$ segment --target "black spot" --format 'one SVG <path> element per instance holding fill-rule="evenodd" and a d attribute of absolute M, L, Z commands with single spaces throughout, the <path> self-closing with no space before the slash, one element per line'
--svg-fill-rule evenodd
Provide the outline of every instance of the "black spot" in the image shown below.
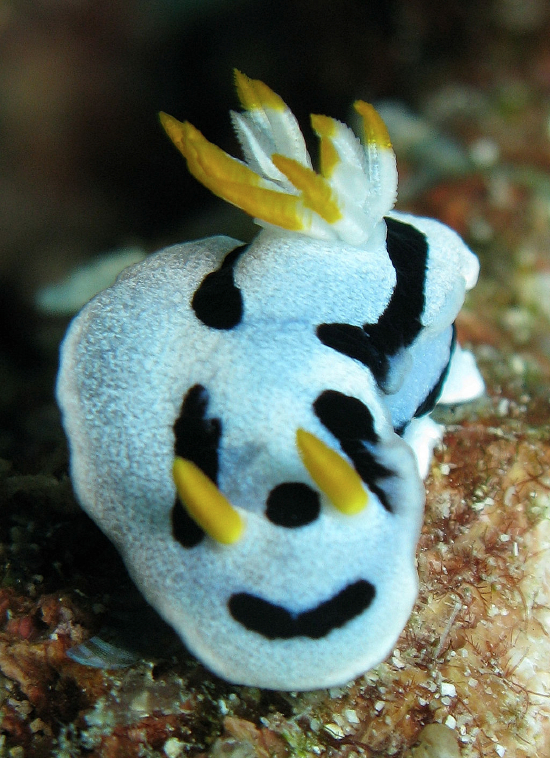
<path fill-rule="evenodd" d="M 180 414 L 173 427 L 175 438 L 174 455 L 193 461 L 213 482 L 217 483 L 218 469 L 218 450 L 221 433 L 221 421 L 216 418 L 207 418 L 208 392 L 204 386 L 197 384 L 189 389 L 184 398 Z"/>
<path fill-rule="evenodd" d="M 187 510 L 182 504 L 177 496 L 171 512 L 172 530 L 173 537 L 185 548 L 192 548 L 198 545 L 204 538 L 205 534 L 201 527 L 192 519 Z"/>
<path fill-rule="evenodd" d="M 370 606 L 375 596 L 375 587 L 367 580 L 359 580 L 346 587 L 334 597 L 311 610 L 300 613 L 293 613 L 282 607 L 248 593 L 238 593 L 231 596 L 228 605 L 232 617 L 250 631 L 254 631 L 269 639 L 288 639 L 296 637 L 322 638 L 334 629 L 342 626 L 360 614 Z"/>
<path fill-rule="evenodd" d="M 216 418 L 207 418 L 208 393 L 204 386 L 197 384 L 190 388 L 184 398 L 180 414 L 173 427 L 175 438 L 174 455 L 194 462 L 213 482 L 217 483 L 218 469 L 218 450 L 221 433 L 221 421 Z M 205 533 L 190 516 L 177 497 L 171 513 L 173 537 L 185 548 L 193 548 L 204 538 Z"/>
<path fill-rule="evenodd" d="M 241 292 L 234 282 L 234 266 L 239 257 L 246 249 L 248 245 L 241 245 L 232 250 L 225 258 L 220 268 L 207 275 L 202 281 L 192 298 L 191 305 L 198 319 L 205 325 L 215 329 L 224 330 L 232 329 L 241 322 L 243 315 L 243 301 Z"/>
<path fill-rule="evenodd" d="M 362 327 L 352 325 L 344 323 L 322 323 L 316 329 L 317 338 L 325 345 L 351 358 L 358 360 L 370 369 L 377 383 L 381 385 L 388 374 L 389 368 L 389 361 L 388 357 L 365 332 Z"/>
<path fill-rule="evenodd" d="M 273 523 L 282 527 L 293 528 L 304 526 L 312 522 L 318 517 L 320 510 L 320 499 L 318 493 L 304 483 L 293 482 L 279 484 L 268 494 L 266 516 Z"/>
<path fill-rule="evenodd" d="M 454 352 L 456 341 L 456 329 L 453 323 L 449 358 L 437 381 L 426 397 L 418 407 L 414 414 L 415 419 L 424 415 L 425 415 L 433 410 L 441 394 L 441 392 L 449 371 L 451 359 Z"/>
<path fill-rule="evenodd" d="M 339 441 L 342 449 L 353 462 L 356 471 L 372 492 L 376 494 L 384 508 L 393 513 L 393 508 L 380 482 L 395 475 L 393 471 L 378 462 L 375 456 L 365 444 L 375 445 L 379 439 L 374 429 L 373 417 L 366 405 L 358 399 L 333 390 L 326 390 L 314 401 L 313 408 L 317 416 L 323 424 Z"/>

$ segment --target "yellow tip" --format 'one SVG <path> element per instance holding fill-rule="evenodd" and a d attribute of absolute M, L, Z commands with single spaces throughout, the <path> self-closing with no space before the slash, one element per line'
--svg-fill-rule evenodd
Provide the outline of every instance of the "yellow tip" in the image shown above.
<path fill-rule="evenodd" d="M 323 115 L 315 114 L 311 114 L 311 123 L 314 130 L 320 139 L 320 166 L 322 175 L 329 179 L 335 168 L 340 162 L 340 158 L 333 142 L 336 135 L 338 122 L 331 118 Z"/>
<path fill-rule="evenodd" d="M 338 453 L 327 445 L 314 435 L 302 429 L 298 429 L 296 433 L 296 441 L 299 453 L 305 466 L 313 480 L 327 496 L 338 510 L 347 515 L 355 515 L 366 507 L 368 500 L 368 495 L 356 470 Z"/>
<path fill-rule="evenodd" d="M 282 111 L 286 110 L 286 105 L 283 100 L 264 83 L 259 80 L 254 80 L 248 77 L 237 69 L 234 70 L 236 87 L 240 102 L 244 109 L 249 110 L 258 110 L 266 108 L 270 108 L 274 110 Z"/>
<path fill-rule="evenodd" d="M 392 148 L 390 137 L 385 124 L 381 117 L 372 105 L 363 101 L 359 100 L 354 103 L 354 108 L 362 118 L 364 131 L 364 139 L 366 144 L 375 144 L 380 147 L 388 149 Z"/>
<path fill-rule="evenodd" d="M 295 160 L 280 154 L 274 154 L 270 157 L 273 163 L 290 181 L 296 188 L 302 192 L 302 199 L 305 206 L 313 210 L 326 221 L 331 224 L 342 218 L 342 213 L 333 195 L 331 187 L 324 178 L 308 167 Z"/>
<path fill-rule="evenodd" d="M 192 462 L 176 456 L 173 466 L 173 477 L 180 500 L 194 521 L 211 537 L 218 542 L 229 545 L 234 543 L 240 539 L 244 530 L 244 522 L 238 512 L 229 502 L 210 479 Z"/>
<path fill-rule="evenodd" d="M 308 229 L 310 222 L 298 197 L 261 186 L 262 178 L 245 164 L 230 156 L 224 151 L 206 139 L 198 129 L 188 122 L 180 122 L 168 114 L 160 113 L 161 123 L 171 140 L 186 159 L 190 173 L 205 186 L 218 196 L 235 205 L 254 217 L 291 231 L 303 231 Z"/>
<path fill-rule="evenodd" d="M 169 137 L 178 149 L 182 150 L 181 145 L 187 122 L 183 123 L 166 113 L 161 111 L 159 114 L 159 118 L 162 126 Z"/>

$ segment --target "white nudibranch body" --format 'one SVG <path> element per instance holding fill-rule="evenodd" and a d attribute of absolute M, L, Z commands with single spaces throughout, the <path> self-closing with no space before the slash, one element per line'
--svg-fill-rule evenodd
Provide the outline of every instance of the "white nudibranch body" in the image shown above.
<path fill-rule="evenodd" d="M 438 222 L 392 211 L 397 185 L 395 158 L 384 124 L 371 106 L 358 101 L 355 106 L 364 123 L 363 143 L 339 120 L 312 115 L 312 125 L 320 140 L 320 173 L 313 170 L 298 123 L 282 100 L 265 85 L 236 72 L 237 89 L 245 112 L 232 115 L 246 162 L 237 161 L 207 141 L 194 127 L 162 114 L 162 123 L 195 177 L 215 193 L 252 215 L 263 229 L 249 245 L 221 236 L 169 247 L 124 271 L 114 285 L 94 298 L 73 321 L 63 345 L 57 391 L 70 446 L 72 480 L 81 505 L 115 543 L 139 589 L 208 668 L 234 683 L 303 691 L 345 683 L 383 660 L 391 651 L 410 614 L 417 592 L 415 552 L 423 511 L 425 477 L 439 429 L 427 416 L 450 383 L 453 403 L 480 395 L 484 387 L 472 357 L 455 344 L 453 322 L 478 273 L 477 259 L 454 232 Z"/>

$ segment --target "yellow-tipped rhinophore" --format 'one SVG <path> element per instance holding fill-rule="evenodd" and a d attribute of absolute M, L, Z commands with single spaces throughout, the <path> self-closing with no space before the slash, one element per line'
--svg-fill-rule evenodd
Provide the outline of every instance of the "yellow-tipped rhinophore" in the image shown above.
<path fill-rule="evenodd" d="M 213 482 L 192 462 L 176 456 L 173 466 L 173 476 L 179 498 L 193 519 L 208 535 L 218 542 L 229 545 L 239 540 L 244 530 L 244 522 L 238 512 L 222 494 Z"/>
<path fill-rule="evenodd" d="M 267 108 L 280 111 L 284 111 L 287 107 L 282 98 L 270 89 L 265 83 L 260 80 L 255 80 L 250 78 L 238 70 L 234 69 L 236 87 L 239 99 L 244 109 L 249 110 L 257 110 Z"/>
<path fill-rule="evenodd" d="M 363 122 L 364 136 L 364 141 L 366 145 L 373 144 L 386 149 L 392 149 L 391 141 L 385 124 L 381 117 L 372 105 L 363 101 L 359 100 L 354 103 L 354 107 L 356 111 L 361 117 Z"/>
<path fill-rule="evenodd" d="M 302 192 L 302 198 L 304 205 L 310 208 L 330 224 L 334 223 L 342 218 L 342 214 L 331 188 L 325 178 L 314 171 L 295 160 L 279 154 L 274 154 L 271 158 L 273 163 L 289 180 L 296 188 Z"/>
<path fill-rule="evenodd" d="M 298 429 L 296 433 L 296 443 L 303 462 L 313 480 L 327 496 L 338 510 L 347 515 L 354 515 L 358 513 L 367 505 L 368 495 L 356 470 L 338 453 L 327 445 L 314 435 L 302 429 Z"/>

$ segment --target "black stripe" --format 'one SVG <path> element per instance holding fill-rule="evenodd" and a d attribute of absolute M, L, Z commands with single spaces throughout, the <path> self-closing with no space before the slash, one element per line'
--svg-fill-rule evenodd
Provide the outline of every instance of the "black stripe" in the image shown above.
<path fill-rule="evenodd" d="M 386 218 L 387 232 L 387 249 L 396 273 L 396 284 L 388 305 L 376 324 L 363 324 L 364 330 L 381 352 L 387 355 L 394 355 L 401 349 L 410 345 L 422 329 L 421 318 L 425 303 L 425 281 L 428 253 L 428 243 L 425 235 L 413 226 L 391 218 Z"/>
<path fill-rule="evenodd" d="M 382 485 L 383 481 L 395 476 L 394 472 L 378 462 L 374 454 L 364 447 L 358 448 L 355 450 L 347 450 L 343 448 L 352 460 L 357 471 L 361 478 L 367 485 L 370 491 L 376 495 L 382 505 L 388 512 L 393 513 L 394 509 Z"/>
<path fill-rule="evenodd" d="M 225 258 L 220 268 L 207 275 L 202 281 L 192 298 L 191 305 L 198 319 L 205 325 L 215 329 L 226 330 L 234 328 L 241 322 L 243 315 L 243 300 L 241 291 L 234 283 L 234 266 L 240 256 L 247 249 L 248 245 L 241 245 L 232 250 Z"/>
<path fill-rule="evenodd" d="M 206 389 L 203 385 L 196 384 L 189 389 L 184 398 L 180 414 L 173 427 L 175 437 L 174 450 L 175 455 L 190 460 L 198 466 L 213 482 L 217 483 L 218 471 L 218 451 L 221 433 L 221 421 L 217 418 L 208 418 L 206 415 L 209 397 Z"/>
<path fill-rule="evenodd" d="M 357 472 L 368 487 L 378 498 L 385 509 L 390 512 L 394 510 L 386 493 L 383 488 L 383 480 L 395 476 L 394 472 L 377 461 L 376 457 L 366 445 L 375 445 L 379 439 L 375 431 L 373 417 L 366 405 L 358 399 L 333 390 L 326 390 L 313 403 L 314 411 L 321 422 L 339 441 L 342 449 L 352 461 Z"/>
<path fill-rule="evenodd" d="M 296 637 L 322 638 L 334 629 L 342 626 L 360 614 L 370 606 L 375 596 L 375 587 L 367 580 L 359 580 L 347 586 L 334 597 L 311 610 L 300 613 L 292 613 L 283 607 L 246 592 L 233 594 L 230 599 L 228 605 L 232 617 L 247 629 L 258 633 L 268 639 L 290 639 Z"/>
<path fill-rule="evenodd" d="M 379 386 L 383 384 L 389 370 L 389 359 L 366 333 L 361 327 L 343 323 L 324 323 L 317 326 L 316 333 L 320 341 L 327 346 L 351 358 L 358 360 L 370 370 Z"/>
<path fill-rule="evenodd" d="M 365 404 L 357 398 L 342 393 L 334 390 L 324 390 L 313 403 L 314 411 L 325 427 L 339 440 L 342 445 L 362 441 L 367 441 L 374 444 L 378 441 L 378 436 L 375 431 L 373 416 Z"/>
<path fill-rule="evenodd" d="M 379 387 L 383 390 L 390 370 L 390 358 L 411 344 L 422 329 L 421 318 L 425 304 L 425 282 L 428 254 L 428 245 L 426 236 L 413 226 L 391 218 L 386 218 L 387 232 L 387 249 L 396 273 L 396 284 L 387 307 L 375 324 L 364 323 L 362 328 L 344 323 L 319 324 L 315 332 L 322 343 L 347 356 L 358 360 L 370 369 Z"/>
<path fill-rule="evenodd" d="M 171 513 L 172 536 L 179 542 L 183 548 L 190 549 L 200 544 L 206 536 L 202 528 L 192 519 L 187 510 L 176 496 Z"/>
<path fill-rule="evenodd" d="M 173 427 L 175 438 L 174 455 L 193 461 L 213 482 L 217 483 L 218 471 L 218 452 L 221 433 L 221 421 L 216 418 L 207 418 L 208 392 L 204 386 L 197 384 L 190 388 L 184 398 L 180 414 Z M 190 515 L 177 496 L 171 512 L 172 532 L 175 539 L 185 548 L 192 548 L 199 544 L 205 536 L 204 530 L 190 517 Z"/>

